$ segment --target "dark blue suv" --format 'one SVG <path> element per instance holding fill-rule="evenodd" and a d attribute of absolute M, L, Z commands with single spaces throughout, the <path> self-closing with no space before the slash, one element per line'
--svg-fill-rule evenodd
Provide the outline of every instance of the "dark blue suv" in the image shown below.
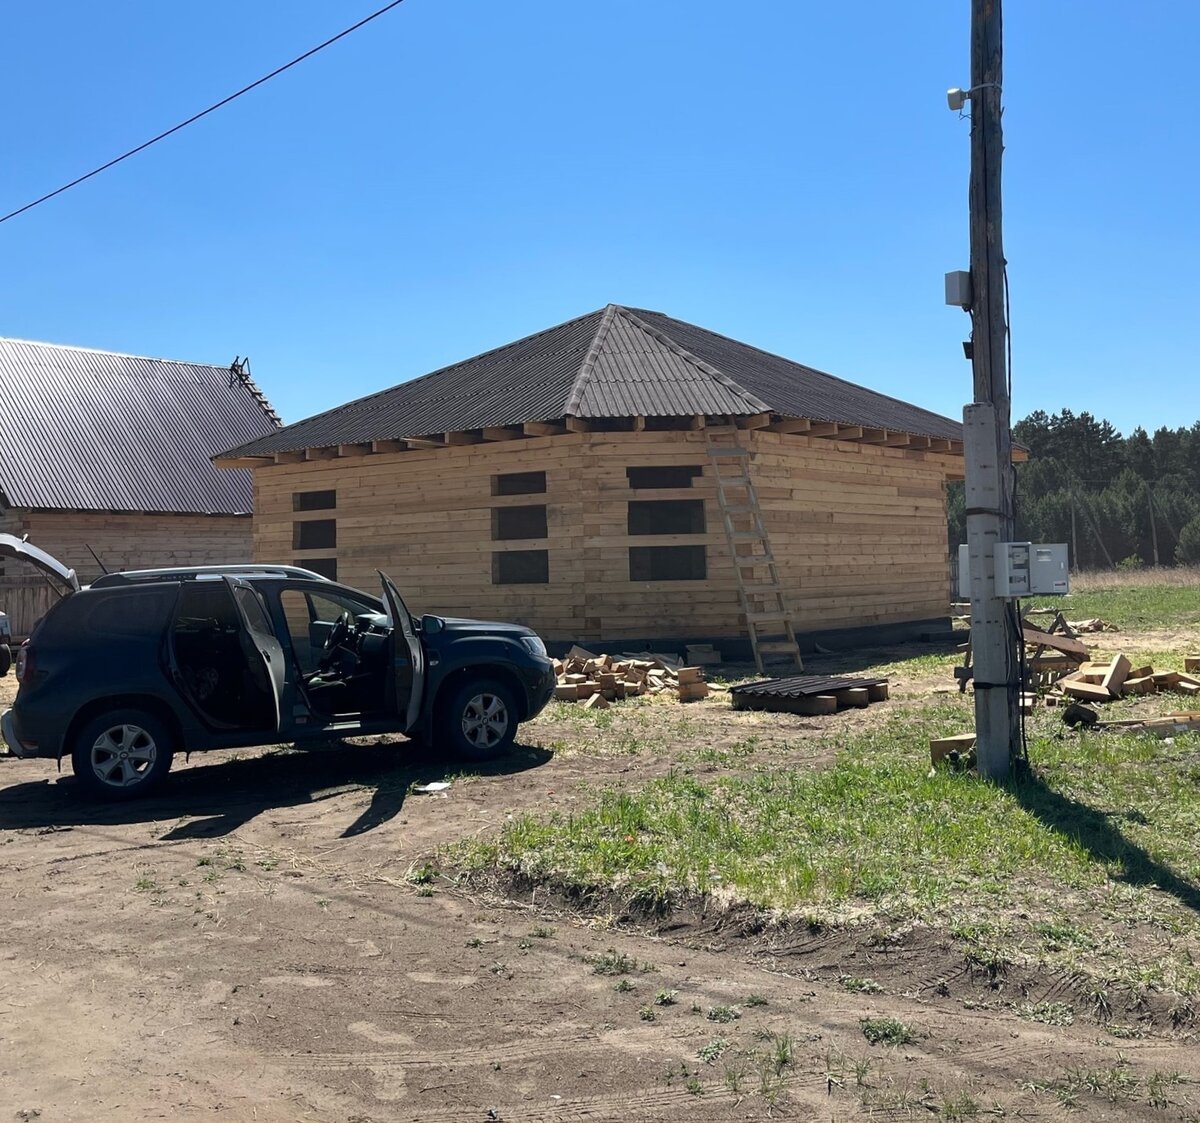
<path fill-rule="evenodd" d="M 93 795 L 121 799 L 147 794 L 166 777 L 174 753 L 399 732 L 461 756 L 478 759 L 500 754 L 512 743 L 518 724 L 539 714 L 554 692 L 555 674 L 541 639 L 525 626 L 432 616 L 413 620 L 391 581 L 381 573 L 381 599 L 294 567 L 259 565 L 154 570 L 111 574 L 80 590 L 73 571 L 13 535 L 0 535 L 0 553 L 34 562 L 65 586 L 65 595 L 41 620 L 17 656 L 18 695 L 1 720 L 8 748 L 18 757 L 70 757 L 79 783 Z"/>

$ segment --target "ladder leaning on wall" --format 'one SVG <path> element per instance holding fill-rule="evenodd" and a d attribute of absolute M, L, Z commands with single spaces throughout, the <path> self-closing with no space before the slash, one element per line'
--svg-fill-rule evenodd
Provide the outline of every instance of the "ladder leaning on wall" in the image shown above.
<path fill-rule="evenodd" d="M 791 612 L 772 552 L 756 490 L 750 474 L 750 451 L 740 444 L 739 431 L 735 426 L 711 426 L 706 429 L 706 449 L 716 485 L 718 502 L 731 555 L 742 608 L 756 666 L 760 674 L 766 674 L 765 661 L 789 659 L 797 669 L 804 670 Z"/>

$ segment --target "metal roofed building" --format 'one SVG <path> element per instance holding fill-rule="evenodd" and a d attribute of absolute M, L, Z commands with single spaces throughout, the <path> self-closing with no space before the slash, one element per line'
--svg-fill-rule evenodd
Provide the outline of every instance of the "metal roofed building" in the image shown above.
<path fill-rule="evenodd" d="M 943 629 L 948 607 L 945 480 L 962 475 L 962 425 L 938 414 L 657 312 L 610 306 L 230 448 L 216 462 L 254 470 L 256 560 L 291 561 L 353 583 L 366 582 L 376 566 L 392 573 L 421 611 L 519 619 L 552 640 L 604 644 L 711 638 L 731 648 L 759 618 L 785 607 L 799 632 L 823 636 L 878 627 L 897 635 Z"/>
<path fill-rule="evenodd" d="M 84 583 L 103 572 L 96 556 L 109 570 L 250 560 L 253 486 L 250 472 L 218 470 L 210 458 L 231 444 L 263 438 L 279 430 L 280 420 L 253 381 L 223 367 L 135 356 L 70 346 L 0 338 L 0 530 L 24 535 L 75 569 Z M 9 612 L 17 635 L 25 632 L 54 596 L 44 583 L 10 563 L 0 583 L 0 607 Z"/>

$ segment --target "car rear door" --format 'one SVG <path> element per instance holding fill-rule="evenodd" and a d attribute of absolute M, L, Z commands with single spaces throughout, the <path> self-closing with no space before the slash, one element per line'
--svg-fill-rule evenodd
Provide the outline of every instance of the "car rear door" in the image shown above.
<path fill-rule="evenodd" d="M 425 654 L 411 616 L 402 598 L 389 578 L 379 570 L 383 591 L 383 598 L 391 631 L 393 678 L 396 692 L 395 699 L 397 712 L 405 718 L 405 731 L 412 730 L 419 720 L 424 693 L 425 673 Z"/>
<path fill-rule="evenodd" d="M 286 676 L 285 656 L 282 646 L 271 625 L 269 615 L 259 593 L 248 581 L 226 575 L 223 579 L 229 587 L 242 624 L 241 643 L 253 674 L 263 674 L 260 682 L 274 698 L 275 730 L 281 729 L 281 704 Z"/>

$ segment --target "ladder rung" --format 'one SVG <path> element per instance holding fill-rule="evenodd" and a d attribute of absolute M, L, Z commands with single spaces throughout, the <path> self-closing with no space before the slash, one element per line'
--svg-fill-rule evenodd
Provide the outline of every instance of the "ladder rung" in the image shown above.
<path fill-rule="evenodd" d="M 731 457 L 745 458 L 750 456 L 750 451 L 746 449 L 738 447 L 723 448 L 715 446 L 709 446 L 706 451 L 710 457 L 724 458 Z"/>
<path fill-rule="evenodd" d="M 774 563 L 773 554 L 767 553 L 763 555 L 734 555 L 736 564 L 743 567 L 758 566 Z"/>
<path fill-rule="evenodd" d="M 776 611 L 752 612 L 745 613 L 748 624 L 756 624 L 770 622 L 789 621 L 791 613 L 786 610 L 781 609 Z"/>
<path fill-rule="evenodd" d="M 717 482 L 721 488 L 729 487 L 748 488 L 752 482 L 748 476 L 717 476 Z"/>
<path fill-rule="evenodd" d="M 781 599 L 786 595 L 782 586 L 765 583 L 742 584 L 742 591 L 747 597 L 757 599 L 766 599 L 772 597 L 777 597 Z"/>
<path fill-rule="evenodd" d="M 756 505 L 752 504 L 738 504 L 734 505 L 727 505 L 724 509 L 727 514 L 732 515 L 756 514 L 760 512 L 760 508 Z"/>
<path fill-rule="evenodd" d="M 787 641 L 765 641 L 756 644 L 757 650 L 763 654 L 790 654 L 799 657 L 800 654 L 798 644 Z"/>
<path fill-rule="evenodd" d="M 762 541 L 766 539 L 766 535 L 764 531 L 747 530 L 741 531 L 734 530 L 731 535 L 734 540 L 741 541 L 748 541 L 753 540 Z"/>

